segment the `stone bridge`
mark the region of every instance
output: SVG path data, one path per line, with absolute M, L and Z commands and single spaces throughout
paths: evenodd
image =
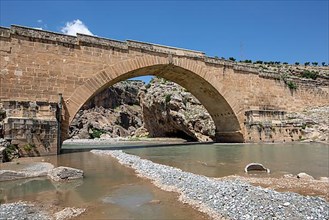
M 280 135 L 274 136 L 259 133 L 259 127 L 264 128 L 264 123 L 270 123 L 270 127 L 273 131 L 273 126 L 285 127 L 283 120 L 286 112 L 300 111 L 309 106 L 327 105 L 329 100 L 328 91 L 328 85 L 316 85 L 315 82 L 298 80 L 298 89 L 291 91 L 278 72 L 262 71 L 253 66 L 215 58 L 208 57 L 202 52 L 128 40 L 120 41 L 79 34 L 76 37 L 13 25 L 9 28 L 0 27 L 0 53 L 1 57 L 0 82 L 0 104 L 6 111 L 6 117 L 3 130 L 4 137 L 24 146 L 27 154 L 31 153 L 26 144 L 38 145 L 34 151 L 38 154 L 52 154 L 56 153 L 61 142 L 67 138 L 68 127 L 75 115 L 85 102 L 102 90 L 118 82 L 133 77 L 147 75 L 155 75 L 177 83 L 189 90 L 204 106 L 208 110 L 216 125 L 216 140 L 220 142 L 251 142 L 285 140 L 295 138 L 291 133 L 291 126 Z M 258 130 L 252 129 L 252 125 L 258 125 Z

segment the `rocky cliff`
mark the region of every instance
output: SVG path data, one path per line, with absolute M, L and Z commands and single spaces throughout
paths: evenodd
M 155 78 L 147 85 L 140 81 L 126 81 L 118 83 L 100 93 L 87 102 L 74 118 L 70 128 L 70 137 L 83 139 L 100 137 L 105 138 L 128 137 L 138 137 L 142 136 L 157 137 L 177 137 L 193 141 L 209 141 L 213 139 L 215 134 L 215 126 L 210 116 L 198 100 L 183 88 L 172 82 L 168 82 L 163 79 Z
M 135 135 L 135 131 L 143 125 L 141 110 L 138 97 L 139 90 L 145 84 L 141 81 L 123 81 L 112 86 L 106 89 L 89 100 L 76 115 L 71 124 L 69 134 L 71 138 L 78 139 L 98 138 L 100 137 L 104 138 L 127 137 Z
M 148 131 L 150 137 L 178 137 L 193 141 L 210 141 L 214 139 L 215 133 L 215 127 L 212 119 L 206 110 L 194 96 L 176 83 L 166 81 L 165 79 L 157 78 L 155 77 L 139 94 L 144 122 L 144 126 Z
M 303 124 L 301 140 L 305 141 L 309 141 L 312 142 L 312 141 L 329 143 L 329 106 L 324 106 L 320 107 L 314 107 L 304 110 L 306 111 L 301 112 L 291 113 L 287 116 L 289 121 L 292 122 L 296 123 Z

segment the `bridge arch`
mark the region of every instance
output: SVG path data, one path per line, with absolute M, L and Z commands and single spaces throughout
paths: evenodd
M 92 97 L 104 89 L 118 82 L 134 77 L 146 75 L 152 75 L 161 77 L 174 82 L 189 90 L 201 103 L 207 110 L 213 119 L 216 127 L 216 140 L 219 142 L 244 142 L 244 138 L 241 129 L 241 123 L 237 115 L 238 109 L 234 109 L 228 100 L 223 96 L 223 92 L 209 71 L 201 65 L 197 64 L 189 59 L 179 58 L 152 56 L 145 56 L 123 61 L 111 66 L 109 66 L 104 69 L 85 81 L 83 85 L 77 87 L 70 97 L 64 100 L 64 107 L 65 111 L 64 118 L 62 125 L 63 137 L 67 137 L 67 132 L 70 124 L 76 114 L 83 105 Z

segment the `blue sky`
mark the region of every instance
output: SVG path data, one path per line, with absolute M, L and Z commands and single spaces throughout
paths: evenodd
M 285 1 L 281 0 L 273 1 L 173 1 L 54 1 L 47 0 L 41 1 L 30 1 L 0 0 L 0 25 L 8 27 L 12 24 L 34 27 L 57 32 L 62 32 L 65 26 L 70 28 L 74 23 L 78 29 L 82 27 L 98 36 L 120 40 L 130 39 L 202 51 L 210 56 L 227 57 L 234 57 L 238 60 L 245 59 L 269 61 L 277 61 L 293 63 L 297 61 L 301 63 L 314 61 L 328 63 L 329 57 L 328 31 L 329 21 L 328 15 L 329 7 L 328 0 L 318 1 L 314 0 L 308 1 Z M 78 24 L 73 22 L 78 20 Z

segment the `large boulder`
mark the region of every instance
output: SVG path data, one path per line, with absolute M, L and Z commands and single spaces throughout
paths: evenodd
M 78 179 L 83 178 L 84 173 L 83 172 L 83 171 L 78 169 L 67 167 L 61 166 L 51 170 L 48 174 L 48 177 L 55 181 L 61 181 Z

